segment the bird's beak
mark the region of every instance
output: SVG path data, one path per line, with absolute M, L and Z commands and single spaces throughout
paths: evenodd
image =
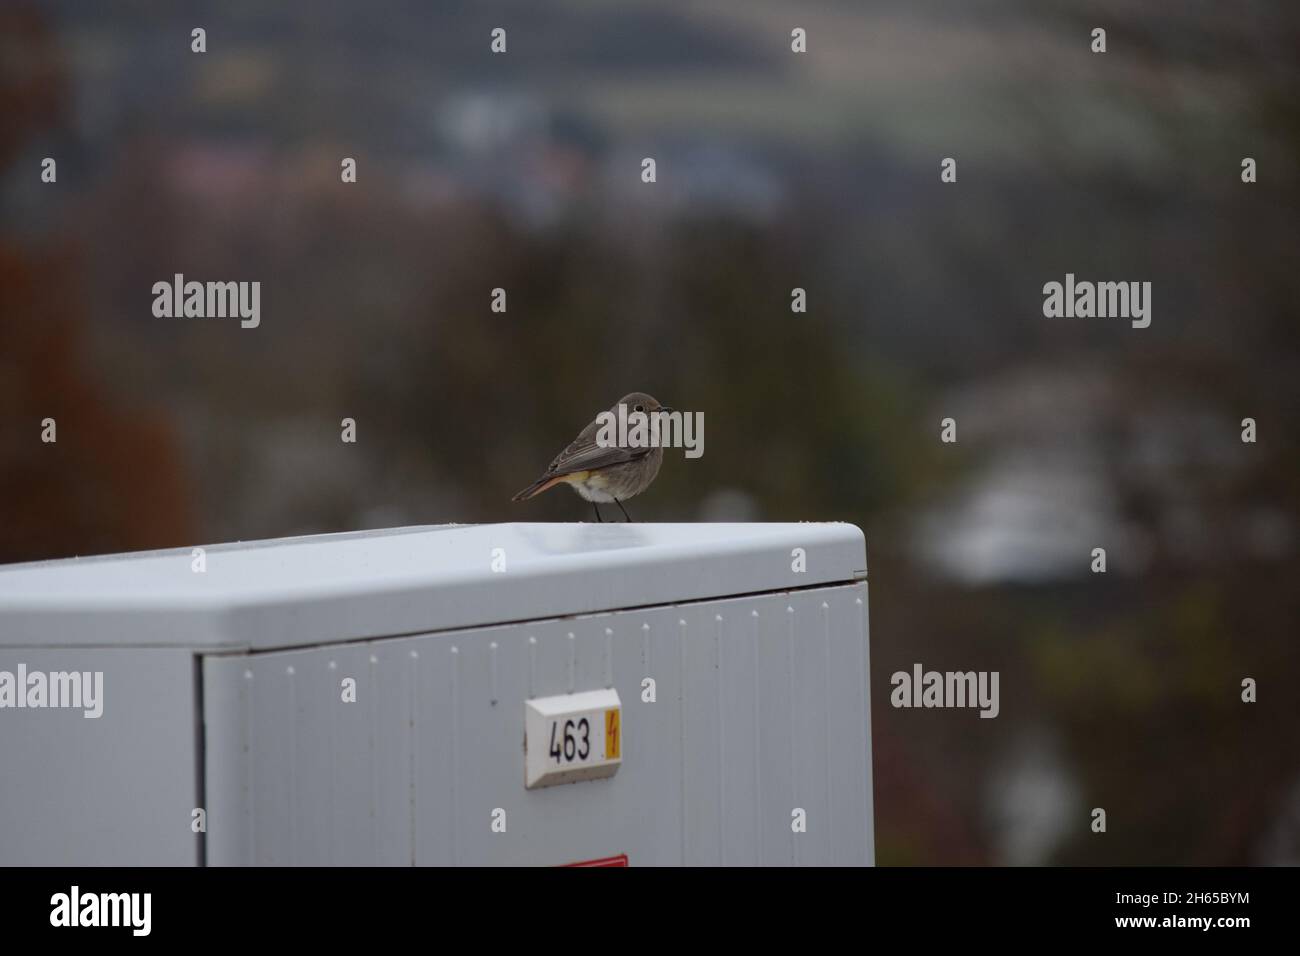
M 659 411 L 663 412 L 670 413 L 675 411 L 675 409 L 671 407 L 661 405 Z

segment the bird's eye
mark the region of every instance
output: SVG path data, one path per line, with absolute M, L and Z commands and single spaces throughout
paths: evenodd
M 634 407 L 634 411 L 639 412 L 644 412 L 644 406 L 639 404 Z

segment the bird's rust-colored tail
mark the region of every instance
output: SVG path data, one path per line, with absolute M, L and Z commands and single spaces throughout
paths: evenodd
M 519 492 L 513 496 L 512 501 L 519 501 L 526 500 L 539 494 L 560 482 L 567 476 L 563 475 L 556 476 L 545 476 Z

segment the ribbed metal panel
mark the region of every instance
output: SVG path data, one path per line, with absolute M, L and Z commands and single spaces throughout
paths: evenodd
M 208 657 L 204 667 L 209 818 L 207 853 L 212 864 L 346 865 L 559 864 L 626 853 L 632 865 L 859 865 L 873 861 L 865 582 L 539 622 L 250 655 Z M 624 762 L 614 777 L 529 791 L 524 788 L 523 721 L 525 699 L 613 686 L 623 702 Z M 807 814 L 807 833 L 793 833 L 791 816 L 798 807 Z M 342 702 L 341 680 L 356 679 L 357 701 Z M 655 680 L 656 701 L 642 702 L 643 679 Z M 505 832 L 492 832 L 493 812 L 505 811 Z

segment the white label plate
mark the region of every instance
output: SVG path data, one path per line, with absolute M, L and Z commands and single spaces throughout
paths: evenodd
M 525 711 L 525 782 L 528 789 L 610 776 L 616 773 L 622 757 L 622 725 L 620 700 L 614 688 L 528 700 Z

